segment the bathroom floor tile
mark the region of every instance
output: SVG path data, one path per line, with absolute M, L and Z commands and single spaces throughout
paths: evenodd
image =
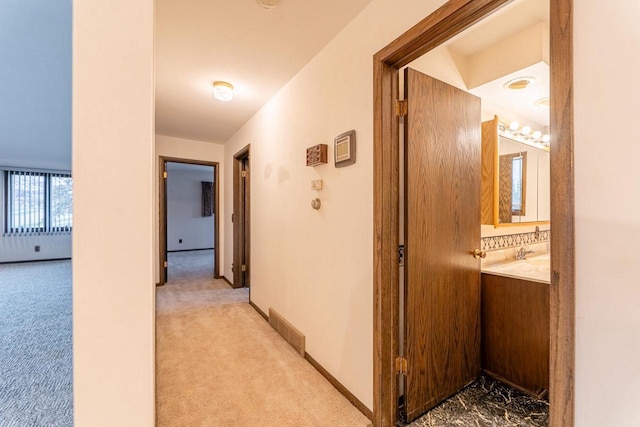
M 409 425 L 411 427 L 429 427 L 464 426 L 491 427 L 506 426 L 529 427 L 541 427 L 548 426 L 548 401 L 534 398 L 522 392 L 499 381 L 483 376 L 460 392 L 450 398 Z

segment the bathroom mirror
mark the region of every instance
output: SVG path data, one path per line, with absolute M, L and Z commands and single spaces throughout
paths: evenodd
M 490 224 L 496 227 L 537 223 L 550 223 L 550 168 L 548 148 L 525 143 L 498 134 L 499 121 L 496 116 L 493 120 L 482 123 L 482 224 Z

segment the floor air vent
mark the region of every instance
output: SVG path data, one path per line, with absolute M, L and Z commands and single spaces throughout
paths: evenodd
M 303 358 L 305 354 L 305 336 L 278 313 L 270 307 L 269 310 L 269 323 Z

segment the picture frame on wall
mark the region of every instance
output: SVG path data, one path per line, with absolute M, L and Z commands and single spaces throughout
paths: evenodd
M 334 141 L 334 151 L 335 167 L 345 167 L 354 164 L 356 160 L 356 147 L 355 130 L 351 130 L 337 136 Z

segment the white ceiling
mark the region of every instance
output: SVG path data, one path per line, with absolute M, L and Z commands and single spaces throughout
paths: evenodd
M 359 13 L 371 0 L 327 0 L 317 3 L 300 0 L 281 0 L 278 8 L 265 9 L 257 5 L 255 0 L 156 0 L 156 133 L 210 142 L 225 142 L 336 35 L 339 31 Z M 230 103 L 213 99 L 211 85 L 216 80 L 228 81 L 235 86 L 234 98 Z
M 503 117 L 510 121 L 515 118 L 527 120 L 527 124 L 543 132 L 549 124 L 549 109 L 535 105 L 535 101 L 545 97 L 549 97 L 550 89 L 549 64 L 541 61 L 522 68 L 514 69 L 510 72 L 468 91 L 479 97 L 489 105 L 498 106 L 500 110 L 513 114 L 513 117 Z M 542 21 L 549 29 L 549 5 L 547 0 L 518 0 L 504 7 L 492 15 L 446 43 L 447 47 L 460 55 L 467 57 L 485 51 L 520 32 Z M 522 90 L 509 90 L 504 88 L 504 84 L 511 80 L 520 77 L 535 77 L 535 82 L 527 88 Z M 521 46 L 522 51 L 533 46 Z M 506 56 L 513 52 L 503 52 Z
M 0 1 L 0 166 L 71 170 L 71 133 L 72 13 L 71 1 L 65 0 L 40 1 L 36 0 Z
M 526 118 L 528 122 L 522 124 L 531 126 L 544 133 L 549 125 L 550 116 L 548 107 L 537 106 L 535 102 L 542 98 L 549 97 L 550 90 L 549 71 L 549 66 L 543 62 L 538 63 L 511 73 L 470 90 L 470 92 L 479 97 L 512 112 L 518 117 Z M 509 90 L 502 87 L 505 83 L 513 79 L 527 76 L 535 77 L 535 82 L 525 89 L 519 90 Z M 504 117 L 510 121 L 516 117 Z
M 408 66 L 476 95 L 482 99 L 482 110 L 483 120 L 488 120 L 497 114 L 502 121 L 510 122 L 514 120 L 545 133 L 549 124 L 549 109 L 535 105 L 535 101 L 550 95 L 548 56 L 548 32 L 549 24 L 548 2 L 544 0 L 517 0 L 414 61 Z M 520 77 L 535 77 L 535 83 L 523 90 L 511 90 L 504 88 L 504 84 L 513 79 Z
M 549 27 L 549 0 L 517 0 L 505 6 L 462 33 L 446 42 L 451 49 L 464 56 L 468 56 L 492 46 L 506 37 L 514 34 L 539 22 L 545 22 Z

